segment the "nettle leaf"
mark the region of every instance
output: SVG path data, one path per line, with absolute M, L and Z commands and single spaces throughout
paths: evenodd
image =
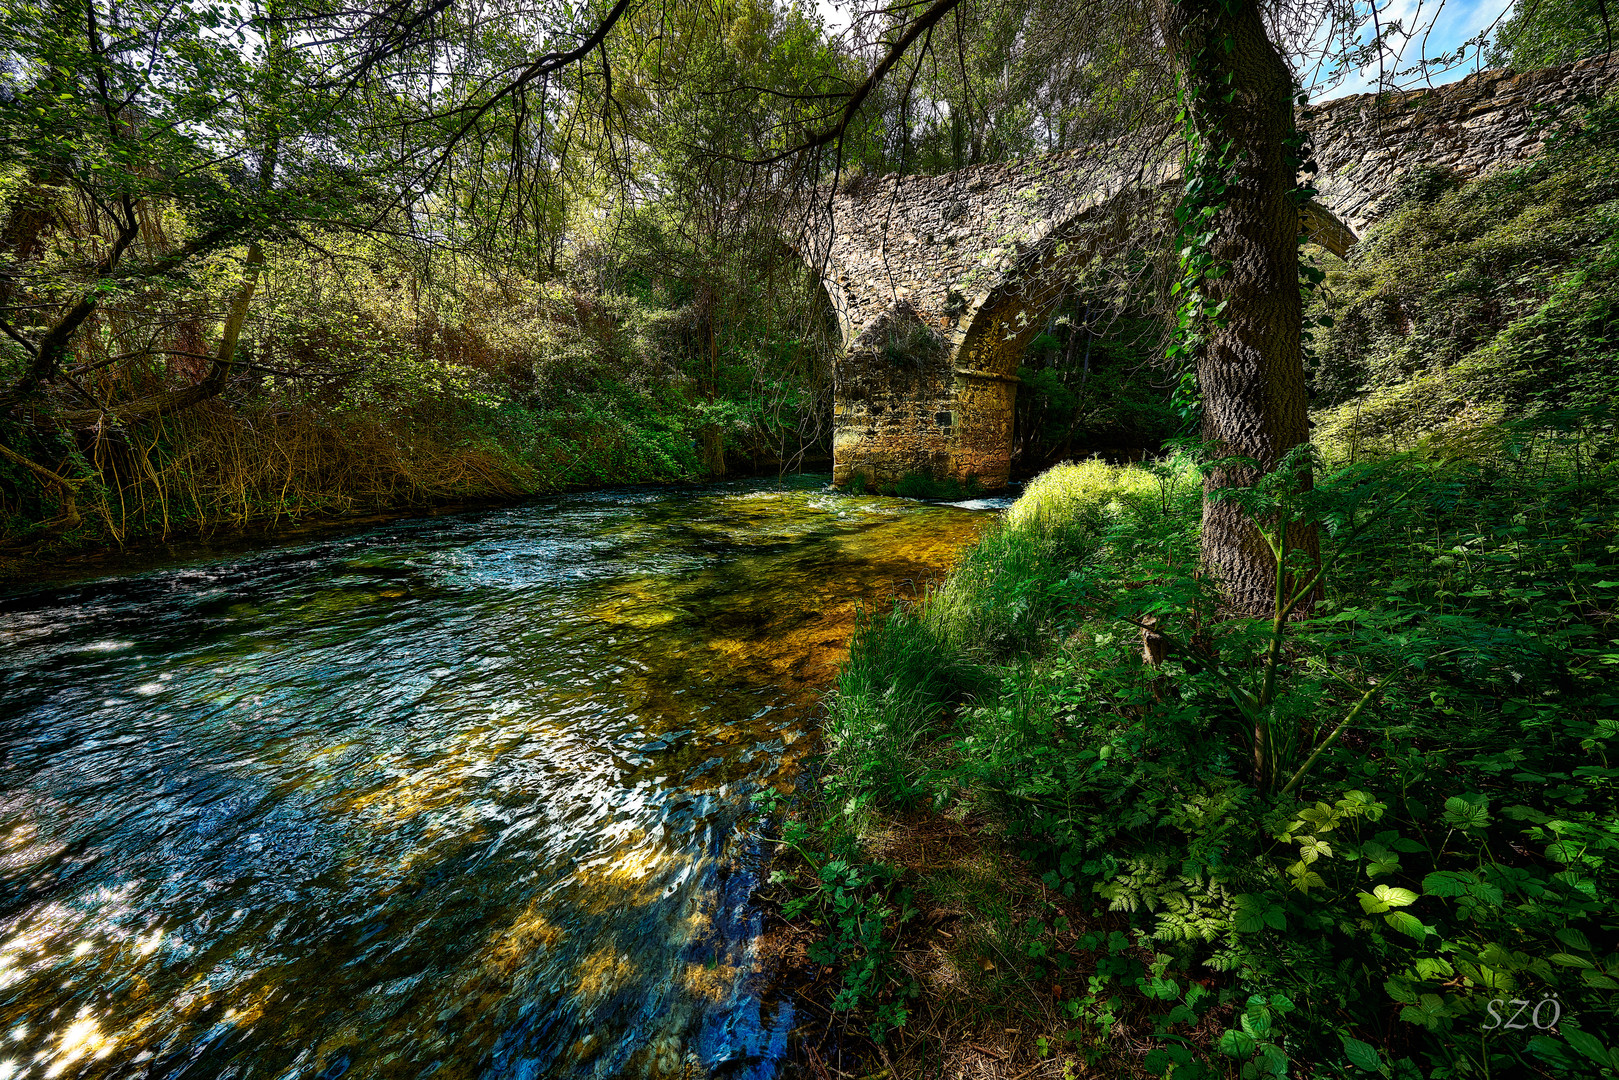
M 1313 887 L 1325 887 L 1325 880 L 1318 874 L 1309 870 L 1306 864 L 1301 861 L 1293 864 L 1286 869 L 1292 880 L 1293 887 L 1307 894 L 1309 889 Z
M 1416 961 L 1414 966 L 1418 975 L 1425 980 L 1434 981 L 1449 978 L 1455 974 L 1455 969 L 1450 963 L 1442 958 L 1421 958 Z
M 1577 1062 L 1569 1053 L 1567 1046 L 1559 1040 L 1542 1035 L 1531 1037 L 1527 1044 L 1528 1049 L 1537 1056 L 1557 1066 L 1565 1068 Z
M 1375 1047 L 1363 1041 L 1340 1034 L 1346 1055 L 1352 1064 L 1363 1071 L 1374 1072 L 1381 1072 L 1383 1067 L 1382 1059 Z
M 1570 1046 L 1584 1056 L 1604 1066 L 1619 1064 L 1619 1059 L 1595 1036 L 1580 1029 L 1564 1026 L 1559 1030 Z
M 1465 896 L 1468 890 L 1468 885 L 1474 880 L 1473 875 L 1450 871 L 1437 871 L 1425 876 L 1422 883 L 1424 893 L 1431 896 L 1451 898 Z
M 1396 1002 L 1407 1005 L 1416 1005 L 1419 999 L 1418 993 L 1408 980 L 1391 977 L 1385 981 L 1384 988 L 1391 998 Z
M 1299 848 L 1300 859 L 1307 864 L 1313 863 L 1323 856 L 1331 857 L 1332 852 L 1330 845 L 1325 841 L 1319 840 L 1314 837 L 1298 837 L 1302 842 Z
M 1408 906 L 1418 900 L 1418 894 L 1408 889 L 1379 884 L 1371 893 L 1361 892 L 1356 895 L 1365 913 L 1378 914 L 1396 908 Z
M 1275 929 L 1286 929 L 1285 911 L 1264 894 L 1239 894 L 1235 899 L 1233 922 L 1235 930 L 1240 933 L 1251 933 L 1260 932 L 1268 926 Z
M 1336 815 L 1331 806 L 1323 802 L 1318 802 L 1315 807 L 1301 811 L 1298 816 L 1300 821 L 1319 826 L 1330 828 L 1335 822 Z
M 1361 849 L 1361 854 L 1367 860 L 1366 871 L 1369 879 L 1399 871 L 1400 860 L 1398 855 L 1383 845 L 1373 841 L 1365 844 Z
M 1492 819 L 1488 809 L 1488 800 L 1486 796 L 1474 793 L 1463 796 L 1454 796 L 1445 800 L 1443 818 L 1447 824 L 1465 831 L 1479 830 L 1487 827 Z
M 1427 929 L 1421 921 L 1407 912 L 1395 911 L 1384 916 L 1386 922 L 1397 931 L 1420 941 L 1426 937 Z
M 1561 966 L 1584 969 L 1594 969 L 1595 965 L 1588 959 L 1563 952 L 1552 953 L 1549 958 L 1552 962 Z

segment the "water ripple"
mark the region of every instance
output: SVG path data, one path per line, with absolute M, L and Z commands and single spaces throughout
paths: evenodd
M 879 602 L 933 575 L 987 518 L 964 510 L 829 496 L 816 487 L 747 481 L 693 492 L 636 491 L 569 496 L 496 511 L 391 523 L 354 535 L 230 555 L 198 553 L 175 566 L 0 596 L 0 1077 L 510 1077 L 773 1075 L 794 1020 L 789 1004 L 770 1000 L 752 950 L 759 918 L 748 902 L 760 860 L 736 825 L 753 791 L 792 782 L 812 689 L 832 673 L 857 604 Z

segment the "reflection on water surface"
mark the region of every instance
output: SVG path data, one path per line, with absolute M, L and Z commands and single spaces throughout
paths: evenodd
M 395 523 L 360 534 L 0 598 L 0 1077 L 266 1078 L 773 1075 L 793 1019 L 789 1004 L 769 1001 L 749 949 L 758 919 L 747 902 L 759 856 L 735 826 L 752 790 L 790 783 L 810 718 L 810 689 L 830 679 L 857 607 L 915 591 L 989 520 L 983 511 L 827 494 L 810 478 L 787 484 L 748 481 L 689 492 L 622 491 L 563 497 L 503 510 Z

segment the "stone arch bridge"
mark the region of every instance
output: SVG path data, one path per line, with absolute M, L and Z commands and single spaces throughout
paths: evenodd
M 845 483 L 859 473 L 875 484 L 890 485 L 909 473 L 977 481 L 988 491 L 1004 486 L 1009 477 L 1017 367 L 1029 342 L 1042 330 L 1073 271 L 1124 238 L 1133 207 L 1179 182 L 1179 164 L 1167 148 L 1144 154 L 1138 141 L 1053 154 L 1009 164 L 982 165 L 939 176 L 884 177 L 809 209 L 805 260 L 818 269 L 838 320 L 843 349 L 835 368 L 834 483 Z M 1380 214 L 1398 177 L 1425 165 L 1445 167 L 1465 179 L 1520 162 L 1541 150 L 1546 110 L 1619 85 L 1619 56 L 1521 74 L 1490 70 L 1438 89 L 1394 95 L 1358 95 L 1302 110 L 1299 120 L 1314 135 L 1320 196 L 1305 212 L 1305 230 L 1322 246 L 1342 256 Z

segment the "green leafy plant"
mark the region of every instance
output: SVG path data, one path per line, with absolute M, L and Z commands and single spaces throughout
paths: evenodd
M 1279 559 L 1275 609 L 1267 619 L 1227 619 L 1196 561 L 1197 483 L 1177 489 L 1145 469 L 1098 475 L 1067 501 L 1035 488 L 930 601 L 871 626 L 855 644 L 849 670 L 870 670 L 866 729 L 893 721 L 887 703 L 932 702 L 907 746 L 902 782 L 881 770 L 885 744 L 830 736 L 846 794 L 878 800 L 922 798 L 983 808 L 1071 911 L 1126 920 L 1128 933 L 1067 939 L 1053 930 L 1030 941 L 1029 962 L 1047 970 L 1086 964 L 1097 973 L 1064 1006 L 1075 1026 L 1062 1039 L 1094 1059 L 1124 1014 L 1155 1031 L 1149 1071 L 1184 1076 L 1233 1058 L 1244 1076 L 1282 1075 L 1306 1062 L 1360 1076 L 1605 1075 L 1613 1051 L 1596 1031 L 1618 1004 L 1619 776 L 1611 759 L 1618 702 L 1608 677 L 1619 653 L 1619 478 L 1608 455 L 1612 419 L 1591 414 L 1529 421 L 1390 458 L 1338 466 L 1316 459 L 1316 487 L 1303 493 L 1284 476 L 1236 495 L 1277 545 L 1289 517 L 1321 520 L 1328 538 L 1319 567 Z M 1044 582 L 1037 630 L 987 647 L 981 628 L 1005 619 Z M 1017 562 L 1004 545 L 1034 549 L 1061 536 L 1061 558 Z M 975 683 L 935 676 L 951 660 L 972 660 Z M 1509 1019 L 1542 1003 L 1542 1027 Z M 1307 617 L 1297 617 L 1301 596 L 1321 591 Z M 1003 573 L 975 575 L 976 558 Z

